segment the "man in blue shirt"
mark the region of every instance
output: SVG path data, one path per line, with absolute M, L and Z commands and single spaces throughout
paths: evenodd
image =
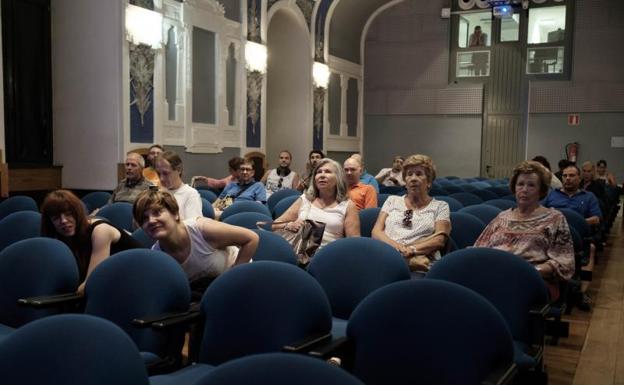
M 558 208 L 569 208 L 581 214 L 589 225 L 596 226 L 600 224 L 602 215 L 599 203 L 595 195 L 588 191 L 580 190 L 581 180 L 581 174 L 579 168 L 574 164 L 570 164 L 563 169 L 562 174 L 562 180 L 563 188 L 558 190 L 552 190 L 544 200 L 544 206 Z M 577 305 L 580 310 L 587 311 L 591 309 L 591 299 L 586 292 L 589 285 L 589 281 L 581 281 L 581 290 L 582 296 Z M 589 261 L 583 268 L 584 271 L 593 271 L 595 256 L 595 247 L 592 243 L 590 250 Z
M 219 196 L 222 199 L 228 197 L 232 197 L 236 201 L 246 200 L 251 201 L 257 201 L 262 203 L 266 203 L 266 190 L 263 184 L 254 180 L 254 171 L 253 164 L 250 160 L 246 160 L 240 164 L 238 171 L 238 181 L 231 182 L 227 185 Z

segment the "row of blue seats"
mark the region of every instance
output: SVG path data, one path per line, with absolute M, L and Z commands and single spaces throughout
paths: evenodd
M 152 377 L 151 384 L 187 383 L 213 371 L 215 366 L 242 356 L 260 352 L 279 351 L 283 346 L 311 335 L 344 336 L 356 345 L 355 356 L 343 358 L 352 361 L 352 372 L 368 384 L 397 383 L 420 383 L 477 384 L 495 369 L 509 368 L 514 356 L 521 367 L 535 366 L 540 358 L 529 353 L 528 306 L 545 305 L 546 291 L 539 275 L 522 259 L 497 250 L 468 249 L 449 254 L 434 266 L 428 277 L 456 282 L 469 287 L 487 298 L 494 307 L 473 292 L 432 280 L 425 282 L 409 282 L 409 272 L 399 253 L 388 245 L 366 238 L 350 238 L 336 241 L 320 250 L 311 263 L 309 272 L 279 262 L 256 262 L 227 271 L 209 287 L 201 303 L 201 313 L 205 319 L 199 364 L 169 375 Z M 132 318 L 143 317 L 145 327 L 160 320 L 145 321 L 146 315 L 185 311 L 188 318 L 188 284 L 180 266 L 163 253 L 147 250 L 131 250 L 112 256 L 97 267 L 87 284 L 85 312 L 111 320 L 130 335 L 148 363 L 168 355 L 168 347 L 181 345 L 163 340 L 164 332 L 133 328 Z M 58 264 L 49 254 L 53 243 L 64 245 L 52 239 L 34 239 L 16 244 L 0 253 L 1 264 L 11 252 L 21 255 L 21 263 L 41 267 L 27 273 L 50 276 Z M 31 277 L 25 285 L 33 296 L 47 280 Z M 28 243 L 36 243 L 48 253 L 18 251 Z M 1 302 L 2 314 L 14 314 L 24 309 L 5 311 L 12 304 Z M 467 273 L 464 278 L 453 277 L 454 271 Z M 14 267 L 12 280 L 26 281 L 17 277 Z M 375 355 L 365 346 L 375 346 Z M 440 373 L 445 373 L 446 382 L 441 382 Z M 67 260 L 74 260 L 66 249 Z M 6 264 L 0 271 L 7 273 Z M 485 288 L 491 284 L 495 290 Z

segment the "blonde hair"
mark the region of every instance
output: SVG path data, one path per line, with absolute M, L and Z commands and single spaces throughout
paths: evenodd
M 327 164 L 331 165 L 334 169 L 334 172 L 336 176 L 336 201 L 340 203 L 348 199 L 347 191 L 348 191 L 343 169 L 337 162 L 329 158 L 322 158 L 312 172 L 310 185 L 305 192 L 305 197 L 310 201 L 312 201 L 319 196 L 319 191 L 315 183 L 315 176 L 319 168 Z
M 408 157 L 404 162 L 402 166 L 402 175 L 404 180 L 406 176 L 407 169 L 411 167 L 415 167 L 419 166 L 423 167 L 429 183 L 431 183 L 435 180 L 436 176 L 436 169 L 435 165 L 432 160 L 428 155 L 419 154 L 415 154 Z

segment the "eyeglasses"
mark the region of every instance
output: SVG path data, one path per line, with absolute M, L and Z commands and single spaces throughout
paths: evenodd
M 277 188 L 280 189 L 282 188 L 283 178 L 284 177 L 280 177 L 278 183 Z
M 413 210 L 411 209 L 407 209 L 404 213 L 404 217 L 402 221 L 404 227 L 411 227 L 412 225 Z
M 239 172 L 252 172 L 253 170 L 253 168 L 245 168 L 241 167 L 240 169 L 239 167 Z

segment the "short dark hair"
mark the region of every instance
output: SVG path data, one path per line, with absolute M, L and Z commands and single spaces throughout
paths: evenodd
M 163 146 L 162 146 L 158 144 L 154 144 L 152 145 L 147 149 L 150 150 L 154 148 L 158 148 L 162 151 L 164 151 L 164 150 Z
M 596 165 L 598 166 L 602 166 L 607 167 L 607 163 L 606 160 L 602 159 L 598 161 Z
M 523 174 L 530 174 L 535 173 L 538 177 L 540 185 L 540 199 L 544 199 L 549 192 L 551 180 L 551 173 L 540 163 L 536 161 L 523 161 L 514 168 L 512 176 L 510 180 L 510 190 L 515 196 L 516 189 L 516 185 L 518 177 Z
M 549 170 L 551 170 L 551 168 L 550 164 L 547 159 L 543 156 L 539 155 L 537 156 L 535 156 L 532 160 L 537 162 L 541 164 Z
M 581 172 L 579 167 L 574 163 L 570 162 L 568 165 L 563 168 L 563 170 L 568 169 L 566 168 L 571 168 L 571 167 L 576 169 L 578 175 L 581 175 Z
M 244 159 L 241 157 L 232 157 L 228 162 L 228 167 L 233 170 L 238 170 L 239 166 L 243 163 Z
M 179 212 L 179 207 L 175 198 L 168 192 L 155 189 L 148 189 L 140 193 L 137 197 L 133 205 L 133 209 L 132 211 L 134 220 L 141 226 L 144 224 L 144 215 L 146 211 L 153 208 L 164 209 L 168 210 L 172 215 L 177 216 Z
M 562 170 L 568 166 L 569 165 L 574 163 L 566 159 L 561 159 L 558 163 L 558 168 Z
M 325 156 L 323 152 L 319 150 L 311 150 L 308 157 L 309 160 L 313 153 L 314 154 L 318 154 L 322 157 L 320 158 L 325 158 Z

